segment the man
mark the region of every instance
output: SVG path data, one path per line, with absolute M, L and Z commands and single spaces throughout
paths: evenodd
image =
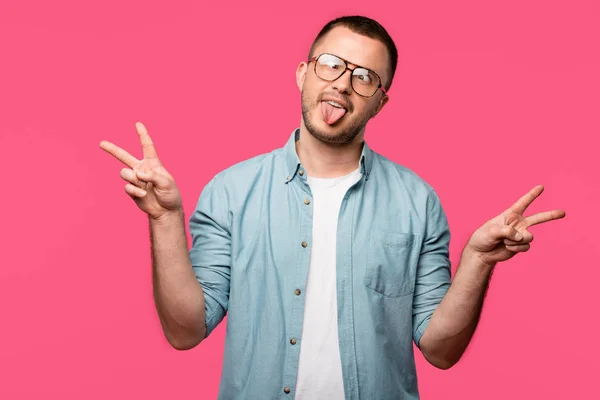
M 448 223 L 436 192 L 414 173 L 372 151 L 364 140 L 366 123 L 384 108 L 397 63 L 396 47 L 384 28 L 371 19 L 356 16 L 336 19 L 325 26 L 313 44 L 307 61 L 300 63 L 295 75 L 302 95 L 301 127 L 293 131 L 284 147 L 237 164 L 216 175 L 203 190 L 189 221 L 193 244 L 188 252 L 181 198 L 172 176 L 165 169 L 143 124 L 136 124 L 145 157 L 141 161 L 106 140 L 100 146 L 128 166 L 120 174 L 127 183 L 124 189 L 150 218 L 156 308 L 166 337 L 175 349 L 189 349 L 199 344 L 228 315 L 220 399 L 415 399 L 419 396 L 413 350 L 413 340 L 430 364 L 445 370 L 457 362 L 465 350 L 476 327 L 488 282 L 494 265 L 530 248 L 532 225 L 564 217 L 564 211 L 557 210 L 524 217 L 524 210 L 543 190 L 537 186 L 508 209 L 479 228 L 465 246 L 456 275 L 451 282 Z

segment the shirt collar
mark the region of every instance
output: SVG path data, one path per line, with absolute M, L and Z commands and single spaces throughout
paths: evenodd
M 303 179 L 307 179 L 303 169 L 296 150 L 296 143 L 299 139 L 300 133 L 300 129 L 296 128 L 291 134 L 284 148 L 284 153 L 286 168 L 286 176 L 283 177 L 286 183 L 289 182 L 299 175 Z M 369 147 L 366 141 L 363 141 L 363 148 L 361 153 L 360 162 L 361 173 L 367 181 L 372 168 L 373 160 L 373 152 Z

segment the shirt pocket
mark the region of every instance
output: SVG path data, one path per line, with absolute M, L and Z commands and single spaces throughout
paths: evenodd
M 388 232 L 373 230 L 369 234 L 368 243 L 366 251 L 366 268 L 364 282 L 365 286 L 385 296 L 394 298 L 404 296 L 414 292 L 414 284 L 418 254 L 418 236 L 413 234 Z

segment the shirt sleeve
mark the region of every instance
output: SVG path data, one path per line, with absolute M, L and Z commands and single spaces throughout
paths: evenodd
M 450 287 L 451 279 L 451 263 L 449 257 L 450 232 L 447 219 L 437 194 L 432 190 L 427 199 L 427 209 L 426 226 L 423 244 L 417 268 L 413 306 L 413 339 L 417 347 L 435 309 L 439 304 Z
M 201 193 L 195 209 L 189 220 L 190 232 L 192 245 L 190 251 L 191 263 L 196 277 L 202 288 L 204 294 L 206 317 L 206 337 L 210 334 L 223 319 L 226 315 L 228 306 L 230 282 L 231 236 L 225 195 L 217 175 L 205 186 Z

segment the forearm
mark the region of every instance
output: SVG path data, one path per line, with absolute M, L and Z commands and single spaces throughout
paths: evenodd
M 476 256 L 464 252 L 454 279 L 446 295 L 434 312 L 420 341 L 420 348 L 424 355 L 432 364 L 444 369 L 451 367 L 458 361 L 466 349 L 476 329 L 478 323 L 493 267 L 485 264 Z
M 205 336 L 205 310 L 204 297 L 201 286 L 197 280 L 193 271 L 188 250 L 183 210 L 159 220 L 150 219 L 150 224 L 153 276 L 153 288 L 155 304 L 165 336 L 171 345 L 178 349 L 189 349 L 198 344 Z

